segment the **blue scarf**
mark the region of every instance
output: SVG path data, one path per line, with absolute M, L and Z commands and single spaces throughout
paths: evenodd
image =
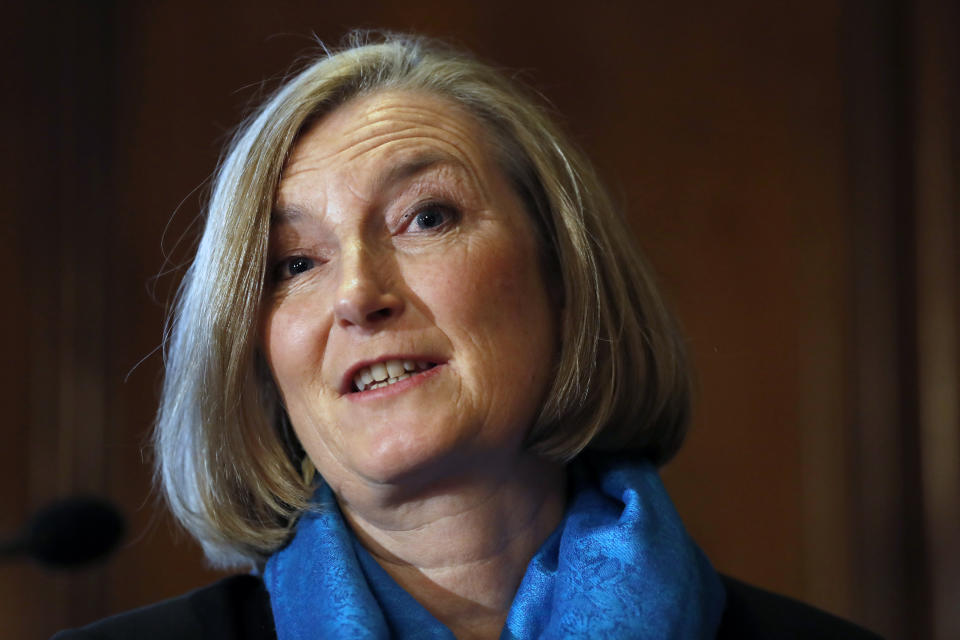
M 589 638 L 620 639 L 714 638 L 725 606 L 725 589 L 707 559 L 687 534 L 657 474 L 649 463 L 593 456 L 571 464 L 572 493 L 564 519 L 531 560 L 508 615 L 501 640 Z M 329 488 L 323 483 L 313 498 L 316 507 L 302 516 L 290 544 L 269 558 L 264 574 L 279 640 L 416 638 L 453 640 L 454 635 L 390 577 L 352 535 Z

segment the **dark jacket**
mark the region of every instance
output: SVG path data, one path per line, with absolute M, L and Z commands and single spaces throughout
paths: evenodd
M 276 638 L 268 594 L 262 581 L 253 575 L 232 576 L 179 597 L 109 618 L 80 629 L 62 631 L 54 636 L 54 640 L 192 640 L 272 640 Z M 717 637 L 722 640 L 779 639 L 849 639 L 876 640 L 879 636 L 836 617 L 794 600 L 759 589 L 725 576 L 721 576 L 727 591 L 727 604 Z

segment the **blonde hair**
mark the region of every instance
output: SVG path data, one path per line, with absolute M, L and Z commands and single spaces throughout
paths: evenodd
M 230 143 L 215 178 L 204 229 L 194 260 L 185 275 L 168 322 L 165 350 L 166 371 L 155 434 L 157 480 L 175 517 L 201 542 L 214 565 L 258 564 L 286 541 L 298 514 L 306 507 L 313 488 L 300 469 L 304 455 L 288 423 L 266 365 L 257 348 L 271 210 L 284 163 L 299 134 L 311 122 L 357 96 L 388 89 L 428 92 L 464 107 L 491 131 L 495 155 L 536 222 L 546 261 L 560 273 L 562 343 L 555 380 L 527 437 L 528 448 L 552 459 L 568 461 L 585 448 L 634 453 L 661 465 L 675 453 L 684 438 L 689 410 L 689 378 L 683 343 L 625 224 L 591 166 L 559 130 L 535 94 L 490 67 L 435 42 L 412 36 L 354 34 L 345 48 L 320 57 L 288 80 L 243 123 Z

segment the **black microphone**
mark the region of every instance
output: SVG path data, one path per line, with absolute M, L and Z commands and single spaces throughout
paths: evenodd
M 48 567 L 57 568 L 73 568 L 101 559 L 111 552 L 122 539 L 125 529 L 124 518 L 113 505 L 99 498 L 76 496 L 57 501 L 36 512 L 17 537 L 0 545 L 0 558 L 6 559 L 12 557 L 25 555 Z

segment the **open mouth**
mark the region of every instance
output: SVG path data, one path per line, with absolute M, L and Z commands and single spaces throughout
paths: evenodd
M 393 359 L 388 361 L 375 363 L 362 368 L 355 373 L 351 392 L 360 392 L 372 390 L 388 386 L 409 378 L 437 366 L 435 362 Z

